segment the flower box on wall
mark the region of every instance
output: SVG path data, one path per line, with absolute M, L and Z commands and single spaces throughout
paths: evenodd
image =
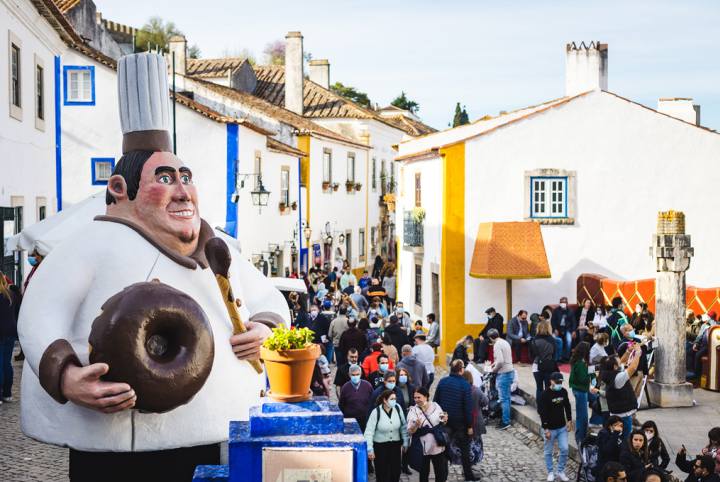
M 354 187 L 356 191 L 360 191 L 362 187 L 362 184 L 360 183 L 355 183 L 355 186 Z
M 297 202 L 293 202 L 291 205 L 291 209 L 294 211 L 297 210 L 297 206 L 298 208 Z
M 322 188 L 324 191 L 329 190 L 332 186 L 333 185 L 329 182 L 323 182 L 322 184 Z
M 339 183 L 334 183 L 330 186 L 332 186 L 333 191 L 337 191 L 339 188 Z
M 346 186 L 347 192 L 351 192 L 354 190 L 355 186 L 356 185 L 352 182 L 348 181 L 347 183 L 346 181 Z

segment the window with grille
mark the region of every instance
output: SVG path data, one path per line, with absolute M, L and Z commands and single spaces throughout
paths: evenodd
M 289 198 L 289 188 L 290 172 L 288 167 L 283 167 L 281 171 L 281 179 L 280 198 L 280 202 L 284 204 L 286 207 L 290 205 Z
M 365 236 L 365 229 L 360 227 L 359 232 L 359 254 L 360 258 L 364 258 L 366 253 L 365 252 L 366 237 Z
M 19 108 L 21 107 L 21 68 L 20 61 L 21 63 L 20 47 L 14 43 L 11 43 L 11 76 L 10 80 L 11 100 L 12 105 Z
M 326 147 L 323 151 L 323 183 L 332 183 L 332 151 Z
M 421 193 L 421 173 L 416 173 L 415 176 L 415 207 L 421 207 L 422 196 Z
M 373 191 L 377 191 L 377 160 L 374 156 L 372 159 L 372 173 L 371 182 Z
M 44 120 L 44 70 L 42 66 L 36 65 L 35 79 L 36 93 L 35 91 L 36 103 L 36 118 L 40 120 Z
M 347 182 L 351 183 L 355 183 L 355 154 L 350 152 L 347 155 Z
M 115 158 L 91 158 L 91 180 L 93 185 L 107 185 L 109 179 L 112 175 L 115 164 Z
M 95 105 L 95 73 L 94 66 L 64 66 L 64 83 L 65 105 Z
M 260 150 L 256 150 L 254 154 L 254 174 L 256 174 L 255 179 L 255 191 L 260 189 L 262 173 L 262 154 Z
M 376 255 L 377 230 L 377 229 L 376 225 L 375 227 L 374 225 L 372 228 L 371 226 L 370 243 L 371 255 L 374 256 Z
M 422 265 L 418 264 L 415 264 L 415 305 L 422 305 Z
M 531 183 L 531 217 L 552 218 L 564 218 L 568 216 L 567 209 L 567 189 L 568 181 L 566 177 L 532 177 L 530 181 Z

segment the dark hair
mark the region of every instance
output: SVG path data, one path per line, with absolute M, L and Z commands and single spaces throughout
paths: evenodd
M 369 328 L 369 320 L 366 318 L 362 318 L 358 323 L 358 328 L 361 330 L 368 330 Z
M 570 365 L 572 365 L 576 362 L 580 360 L 584 361 L 587 364 L 589 361 L 590 344 L 583 341 L 578 344 L 572 351 L 572 354 L 570 360 Z
M 645 470 L 645 475 L 643 479 L 646 482 L 648 481 L 651 476 L 655 476 L 659 478 L 661 482 L 665 482 L 666 480 L 664 473 L 656 469 L 653 468 L 646 471 Z
M 623 422 L 622 418 L 616 415 L 613 415 L 609 416 L 604 426 L 607 429 L 613 425 Z
M 386 345 L 391 345 L 392 343 L 392 342 L 388 334 L 386 333 L 385 332 L 382 336 L 382 343 Z
M 696 460 L 700 462 L 701 466 L 705 469 L 711 474 L 715 471 L 715 458 L 711 455 L 698 455 Z
M 527 314 L 527 311 L 525 310 L 521 310 L 517 313 L 517 317 L 519 317 L 523 315 L 523 314 Z
M 613 308 L 617 308 L 624 303 L 621 297 L 614 297 L 612 300 L 612 306 Z
M 391 315 L 389 318 L 389 320 L 390 324 L 394 324 L 398 322 L 398 319 L 396 315 Z
M 352 347 L 348 349 L 347 354 L 351 354 L 351 353 L 355 354 L 359 353 L 357 349 L 358 348 Z
M 389 361 L 389 357 L 386 354 L 382 353 L 377 356 L 378 363 L 378 365 L 381 358 L 384 358 Z
M 491 328 L 487 333 L 488 338 L 489 338 L 493 340 L 497 339 L 499 337 L 499 333 L 497 329 L 493 328 Z
M 376 401 L 376 406 L 381 406 L 384 401 L 388 400 L 390 396 L 395 394 L 396 393 L 392 390 L 384 390 L 378 397 Z
M 339 314 L 342 315 L 346 315 L 347 313 L 347 307 L 343 305 L 339 308 Z
M 651 428 L 654 432 L 654 437 L 648 441 L 648 447 L 651 448 L 661 447 L 664 445 L 660 437 L 659 431 L 655 422 L 651 420 L 647 420 L 649 421 L 644 422 L 641 427 L 643 431 Z
M 648 456 L 648 445 L 647 438 L 643 429 L 634 429 L 631 433 L 628 439 L 628 449 L 632 452 L 636 452 L 632 444 L 632 438 L 636 435 L 643 437 L 643 445 L 639 452 L 641 455 L 644 462 L 647 462 Z
M 451 365 L 450 369 L 451 373 L 458 374 L 463 370 L 465 366 L 463 360 L 459 359 L 455 359 L 451 364 Z
M 140 150 L 135 150 L 127 153 L 122 156 L 115 166 L 112 175 L 120 175 L 125 181 L 127 189 L 127 195 L 129 200 L 134 200 L 138 192 L 141 175 L 144 165 L 147 161 L 154 153 L 154 151 Z M 109 190 L 106 190 L 106 206 L 116 202 L 115 197 L 111 194 Z
M 614 356 L 603 357 L 600 361 L 600 372 L 609 372 L 611 373 L 616 371 L 615 366 L 618 364 Z
M 407 384 L 412 384 L 412 378 L 408 369 L 404 367 L 396 367 L 395 371 L 399 381 L 400 372 L 403 371 L 406 373 L 407 379 Z
M 432 320 L 430 321 L 435 321 L 436 318 L 434 313 L 430 313 L 427 315 L 427 319 Z
M 397 375 L 398 376 L 396 372 L 392 370 L 388 370 L 384 375 L 383 378 L 384 381 L 386 381 L 390 378 L 394 378 L 393 377 L 397 379 Z
M 601 472 L 602 476 L 599 480 L 604 482 L 610 477 L 616 478 L 621 472 L 625 472 L 625 467 L 618 462 L 610 461 L 605 464 Z
M 720 427 L 713 427 L 708 433 L 709 444 L 713 442 L 720 443 Z
M 430 394 L 428 389 L 426 387 L 422 386 L 415 389 L 415 393 L 418 393 L 422 395 L 428 399 L 430 398 Z

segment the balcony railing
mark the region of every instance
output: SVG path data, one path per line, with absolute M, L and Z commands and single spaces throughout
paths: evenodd
M 423 247 L 424 243 L 424 226 L 422 221 L 417 221 L 413 215 L 412 211 L 404 211 L 404 246 L 409 247 Z

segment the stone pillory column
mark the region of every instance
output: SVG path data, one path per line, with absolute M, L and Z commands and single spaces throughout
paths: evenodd
M 655 321 L 657 341 L 655 352 L 655 379 L 648 386 L 651 403 L 663 407 L 678 407 L 693 406 L 692 385 L 686 382 L 685 353 L 685 332 L 684 321 L 686 305 L 686 290 L 685 273 L 689 267 L 694 250 L 691 246 L 691 237 L 685 233 L 685 215 L 681 212 L 670 211 L 658 213 L 657 232 L 654 236 L 650 252 L 656 261 L 656 310 Z

